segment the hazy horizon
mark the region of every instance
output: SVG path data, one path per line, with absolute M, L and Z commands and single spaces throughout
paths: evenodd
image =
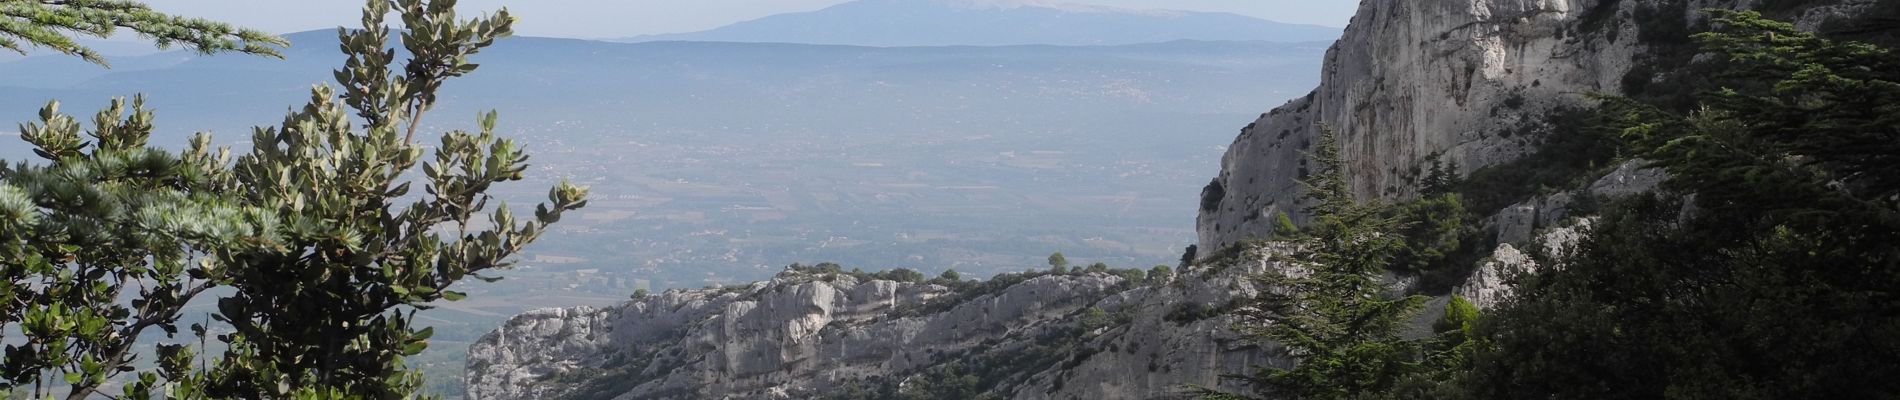
M 504 6 L 522 19 L 516 30 L 526 36 L 590 39 L 622 38 L 646 35 L 702 31 L 773 15 L 817 10 L 852 0 L 701 0 L 689 1 L 633 0 L 629 1 L 551 0 L 528 2 L 501 0 L 462 0 L 462 13 L 491 12 Z M 316 1 L 266 0 L 152 0 L 146 2 L 160 11 L 207 18 L 277 33 L 290 33 L 354 25 L 359 17 L 360 1 L 321 0 Z M 1357 7 L 1357 0 L 1060 0 L 1055 2 L 1137 9 L 1158 9 L 1231 13 L 1286 23 L 1344 27 Z

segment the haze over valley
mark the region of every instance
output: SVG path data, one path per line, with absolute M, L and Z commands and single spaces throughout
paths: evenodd
M 1 135 L 0 220 L 0 392 L 31 399 L 874 400 L 1367 399 L 1900 399 L 1900 392 L 1900 162 L 1900 0 L 1701 1 L 1697 0 L 697 0 L 364 0 L 355 5 L 283 0 L 0 0 L 0 62 L 0 117 L 20 123 Z
M 1321 46 L 1309 43 L 1185 42 L 1103 47 L 1014 47 L 878 48 L 773 44 L 681 43 L 624 44 L 516 37 L 481 55 L 484 71 L 449 89 L 428 122 L 444 129 L 468 128 L 478 110 L 500 110 L 503 132 L 530 148 L 535 168 L 527 184 L 503 186 L 502 190 L 546 187 L 534 182 L 567 179 L 594 186 L 596 199 L 580 218 L 532 250 L 529 271 L 595 270 L 610 276 L 651 281 L 653 289 L 735 283 L 766 277 L 790 262 L 834 261 L 869 268 L 957 269 L 979 275 L 1037 265 L 1048 252 L 1062 250 L 1079 259 L 1131 266 L 1172 262 L 1192 240 L 1192 198 L 1238 121 L 1311 85 Z M 210 131 L 225 144 L 248 140 L 248 127 L 275 123 L 257 116 L 281 114 L 331 69 L 330 32 L 290 35 L 299 44 L 286 62 L 234 57 L 188 58 L 169 53 L 122 61 L 110 73 L 35 64 L 67 62 L 34 58 L 0 65 L 13 94 L 0 103 L 8 120 L 29 121 L 40 99 L 65 99 L 68 112 L 99 107 L 107 97 L 143 92 L 160 115 L 161 143 L 180 144 L 192 130 Z M 615 283 L 589 292 L 618 295 L 629 290 Z M 540 199 L 543 193 L 510 193 L 521 204 Z M 7 158 L 27 156 L 22 148 L 8 146 Z M 12 77 L 51 76 L 35 83 Z
M 1266 41 L 1244 29 L 1231 40 L 1184 40 L 1097 46 L 1038 45 L 903 47 L 667 41 L 628 43 L 528 37 L 509 38 L 473 58 L 482 70 L 447 87 L 425 130 L 471 129 L 477 112 L 499 110 L 501 134 L 525 145 L 533 158 L 527 181 L 496 188 L 517 207 L 545 200 L 544 187 L 563 179 L 593 187 L 590 205 L 527 251 L 522 267 L 499 274 L 504 281 L 463 285 L 471 299 L 422 314 L 444 332 L 427 362 L 459 372 L 459 340 L 471 340 L 505 317 L 536 308 L 610 304 L 636 291 L 740 284 L 770 277 L 792 263 L 834 262 L 867 270 L 910 268 L 934 275 L 950 268 L 977 277 L 1038 267 L 1050 252 L 1061 251 L 1077 262 L 1136 267 L 1175 263 L 1193 241 L 1196 195 L 1241 121 L 1314 87 L 1326 43 L 1309 41 L 1318 27 L 1288 41 Z M 43 56 L 0 62 L 0 119 L 29 122 L 46 99 L 61 99 L 64 112 L 88 115 L 112 97 L 143 93 L 158 113 L 156 145 L 178 147 L 195 131 L 213 132 L 218 142 L 245 148 L 252 126 L 275 125 L 288 108 L 305 102 L 310 85 L 327 81 L 340 59 L 333 30 L 287 34 L 293 44 L 284 61 L 237 55 L 199 56 L 179 51 L 113 58 L 110 71 L 67 57 Z M 1144 23 L 1174 25 L 1175 19 L 1128 13 L 1114 26 L 1139 32 Z M 990 10 L 990 17 L 1029 23 L 1056 15 L 1029 10 Z M 27 159 L 26 148 L 0 145 L 0 159 Z M 1224 14 L 1215 20 L 1274 26 L 1271 22 Z M 922 16 L 949 10 L 917 1 Z M 905 2 L 867 1 L 888 10 Z

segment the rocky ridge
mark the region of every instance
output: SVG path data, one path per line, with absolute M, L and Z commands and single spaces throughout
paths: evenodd
M 1530 150 L 1529 135 L 1505 134 L 1519 130 L 1549 130 L 1532 117 L 1584 101 L 1579 93 L 1617 90 L 1614 84 L 1629 70 L 1639 46 L 1632 41 L 1620 44 L 1575 33 L 1584 15 L 1590 13 L 1593 1 L 1366 0 L 1344 35 L 1327 53 L 1320 88 L 1269 112 L 1243 130 L 1223 158 L 1221 174 L 1208 186 L 1198 224 L 1201 248 L 1218 249 L 1265 232 L 1271 217 L 1282 212 L 1298 217 L 1301 212 L 1299 179 L 1305 166 L 1303 156 L 1323 124 L 1340 134 L 1355 193 L 1364 198 L 1395 198 L 1410 195 L 1426 160 L 1437 156 L 1466 170 L 1517 158 Z
M 1355 193 L 1365 199 L 1401 199 L 1416 195 L 1419 180 L 1434 160 L 1457 166 L 1461 175 L 1533 154 L 1552 133 L 1574 127 L 1553 116 L 1595 107 L 1588 93 L 1620 94 L 1681 79 L 1678 62 L 1686 62 L 1685 37 L 1706 19 L 1699 10 L 1714 8 L 1756 8 L 1765 2 L 1724 0 L 1366 0 L 1338 42 L 1327 51 L 1321 85 L 1311 93 L 1272 110 L 1244 128 L 1223 157 L 1220 174 L 1204 189 L 1198 226 L 1200 249 L 1219 249 L 1271 232 L 1273 217 L 1283 212 L 1301 220 L 1303 190 L 1297 183 L 1305 172 L 1304 155 L 1323 125 L 1339 133 Z M 1793 20 L 1806 30 L 1856 16 L 1875 2 L 1855 0 L 1811 0 L 1777 4 L 1774 17 Z
M 518 316 L 471 347 L 466 381 L 469 399 L 593 398 L 606 399 L 817 398 L 854 391 L 894 390 L 924 383 L 918 377 L 950 371 L 978 375 L 987 399 L 1172 398 L 1186 385 L 1227 387 L 1219 376 L 1287 362 L 1233 332 L 1233 301 L 1261 291 L 1246 276 L 1283 268 L 1270 253 L 1287 249 L 1268 247 L 1219 252 L 1251 238 L 1268 236 L 1273 215 L 1284 212 L 1299 218 L 1303 156 L 1322 124 L 1341 133 L 1354 191 L 1367 199 L 1403 199 L 1415 195 L 1420 172 L 1436 161 L 1456 163 L 1460 175 L 1516 160 L 1537 151 L 1566 121 L 1549 116 L 1593 107 L 1587 93 L 1615 94 L 1664 80 L 1655 70 L 1658 44 L 1645 37 L 1645 31 L 1676 30 L 1698 22 L 1697 8 L 1754 8 L 1760 1 L 1688 0 L 1365 0 L 1345 35 L 1327 54 L 1323 84 L 1312 93 L 1264 114 L 1242 132 L 1223 158 L 1221 173 L 1204 189 L 1198 226 L 1201 254 L 1228 254 L 1170 279 L 1138 281 L 1103 273 L 999 277 L 987 283 L 899 282 L 850 274 L 789 271 L 768 282 L 736 288 L 668 291 L 615 307 L 544 310 Z M 1490 214 L 1483 222 L 1499 244 L 1452 292 L 1486 308 L 1509 296 L 1511 273 L 1563 267 L 1558 258 L 1589 230 L 1590 220 L 1578 203 L 1653 190 L 1663 177 L 1636 161 L 1614 166 L 1575 190 L 1529 195 Z M 1779 11 L 1809 29 L 1861 10 L 1868 1 L 1815 0 Z M 1417 279 L 1395 276 L 1398 291 Z M 1442 296 L 1427 309 L 1443 307 Z
M 470 347 L 466 381 L 470 400 L 579 398 L 592 399 L 819 398 L 850 388 L 874 390 L 912 384 L 905 379 L 953 363 L 984 365 L 984 394 L 1008 399 L 1147 398 L 1178 396 L 1186 384 L 1223 388 L 1222 374 L 1243 372 L 1272 361 L 1259 347 L 1243 342 L 1228 328 L 1234 321 L 1224 307 L 1258 290 L 1246 277 L 1276 267 L 1269 257 L 1259 254 L 1170 278 L 1135 280 L 1108 273 L 1039 274 L 1000 278 L 1013 284 L 913 283 L 866 279 L 851 274 L 787 271 L 771 281 L 740 288 L 666 291 L 616 307 L 542 310 L 517 316 Z

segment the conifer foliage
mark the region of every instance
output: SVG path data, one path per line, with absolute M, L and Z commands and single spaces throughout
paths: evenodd
M 1733 64 L 1717 81 L 1721 86 L 1698 97 L 1704 108 L 1685 116 L 1622 99 L 1608 105 L 1623 117 L 1623 138 L 1636 155 L 1671 173 L 1664 194 L 1614 203 L 1561 269 L 1524 277 L 1515 300 L 1508 301 L 1477 331 L 1488 343 L 1477 352 L 1463 398 L 1521 399 L 1646 398 L 1894 398 L 1900 395 L 1900 343 L 1900 300 L 1893 294 L 1900 277 L 1900 113 L 1900 59 L 1888 48 L 1828 39 L 1751 12 L 1714 11 L 1715 31 L 1695 36 L 1707 51 Z
M 1404 246 L 1397 221 L 1377 204 L 1359 202 L 1351 196 L 1336 134 L 1329 128 L 1324 128 L 1310 156 L 1317 168 L 1305 183 L 1312 206 L 1309 211 L 1314 218 L 1306 233 L 1290 239 L 1295 252 L 1286 260 L 1292 268 L 1256 278 L 1268 288 L 1239 313 L 1248 320 L 1239 327 L 1248 337 L 1281 345 L 1296 363 L 1292 368 L 1264 370 L 1242 378 L 1260 387 L 1260 394 L 1275 398 L 1318 399 L 1363 398 L 1386 391 L 1417 366 L 1421 344 L 1397 336 L 1404 322 L 1422 307 L 1425 297 L 1393 295 L 1381 277 Z M 1248 398 L 1238 394 L 1214 394 L 1209 398 Z
M 48 394 L 53 383 L 68 385 L 71 398 L 83 398 L 132 370 L 139 356 L 155 357 L 159 368 L 131 375 L 118 398 L 415 398 L 422 379 L 402 362 L 425 349 L 432 331 L 415 327 L 415 312 L 434 302 L 461 300 L 454 284 L 512 264 L 512 259 L 569 211 L 585 206 L 586 189 L 563 183 L 549 190 L 548 201 L 522 217 L 487 193 L 494 184 L 522 180 L 529 159 L 518 144 L 495 136 L 496 113 L 480 115 L 477 132 L 447 132 L 429 155 L 414 140 L 422 116 L 431 108 L 444 81 L 476 70 L 468 57 L 511 33 L 513 18 L 505 11 L 472 19 L 458 18 L 453 0 L 369 0 L 359 29 L 339 31 L 348 62 L 335 73 L 341 91 L 319 84 L 306 105 L 288 114 L 280 126 L 254 129 L 249 152 L 233 159 L 227 149 L 212 149 L 210 137 L 199 135 L 181 155 L 146 147 L 154 118 L 138 101 L 118 102 L 95 118 L 91 143 L 81 137 L 80 124 L 51 105 L 21 135 L 48 164 L 21 163 L 0 170 L 0 322 L 24 340 L 9 340 L 0 369 L 0 385 Z M 216 324 L 190 324 L 197 343 L 166 340 L 146 355 L 133 350 L 142 333 L 154 327 L 175 338 L 184 303 L 217 287 L 230 294 L 216 300 Z M 384 17 L 401 15 L 407 60 L 397 60 Z M 196 354 L 208 347 L 222 347 L 222 354 Z M 76 5 L 105 5 L 111 2 L 71 2 Z
M 105 58 L 94 50 L 77 42 L 75 36 L 106 38 L 123 28 L 153 40 L 161 48 L 179 45 L 206 54 L 221 52 L 235 52 L 280 57 L 278 48 L 289 45 L 283 39 L 255 30 L 239 28 L 223 23 L 203 19 L 175 16 L 158 12 L 141 2 L 126 0 L 0 0 L 0 48 L 24 54 L 32 47 L 39 47 L 78 57 L 95 64 L 107 65 Z
M 220 283 L 228 270 L 208 256 L 214 252 L 255 250 L 279 242 L 275 213 L 242 204 L 223 194 L 229 187 L 228 156 L 212 151 L 208 137 L 200 135 L 183 154 L 171 154 L 145 145 L 152 131 L 153 114 L 136 98 L 129 105 L 122 99 L 95 115 L 89 130 L 53 103 L 40 110 L 41 121 L 24 125 L 21 136 L 47 163 L 0 166 L 0 324 L 9 338 L 0 367 L 0 389 L 27 390 L 37 397 L 52 393 L 57 384 L 73 399 L 87 398 L 109 382 L 131 372 L 140 335 L 161 331 L 175 335 L 185 304 Z M 135 373 L 137 382 L 152 382 L 180 371 L 170 369 Z M 185 355 L 176 346 L 160 346 L 160 356 L 175 362 Z

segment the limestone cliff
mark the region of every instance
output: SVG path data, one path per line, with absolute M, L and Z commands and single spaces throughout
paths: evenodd
M 1223 158 L 1219 175 L 1204 189 L 1198 225 L 1200 249 L 1221 249 L 1250 237 L 1265 237 L 1275 216 L 1283 211 L 1299 219 L 1304 153 L 1322 125 L 1333 128 L 1341 137 L 1354 191 L 1363 198 L 1398 199 L 1416 194 L 1418 180 L 1434 158 L 1460 167 L 1462 173 L 1516 159 L 1535 150 L 1560 123 L 1551 115 L 1592 106 L 1588 93 L 1619 94 L 1635 88 L 1685 78 L 1676 69 L 1693 53 L 1682 48 L 1687 36 L 1704 18 L 1698 10 L 1709 8 L 1753 8 L 1760 1 L 1686 0 L 1365 0 L 1341 39 L 1327 52 L 1321 85 L 1309 95 L 1273 109 L 1242 130 Z M 1876 2 L 1855 0 L 1815 0 L 1775 2 L 1775 15 L 1811 29 L 1869 7 Z
M 1244 372 L 1271 360 L 1258 347 L 1236 339 L 1224 306 L 1257 290 L 1245 276 L 1273 267 L 1257 255 L 1175 277 L 1137 281 L 1106 273 L 1018 276 L 985 283 L 900 283 L 845 274 L 789 271 L 772 280 L 741 288 L 668 291 L 614 307 L 545 310 L 519 315 L 470 347 L 466 380 L 469 399 L 803 399 L 842 394 L 849 390 L 886 391 L 914 384 L 912 377 L 959 367 L 963 375 L 983 377 L 978 386 L 986 395 L 1008 399 L 1165 398 L 1179 394 L 1184 385 L 1222 386 L 1221 374 Z
M 1198 222 L 1200 254 L 1224 254 L 1174 278 L 1135 281 L 1115 274 L 1012 275 L 985 282 L 896 282 L 859 274 L 795 270 L 747 287 L 670 291 L 609 308 L 546 310 L 520 315 L 470 347 L 466 382 L 471 400 L 565 398 L 597 399 L 814 398 L 856 393 L 884 393 L 966 377 L 986 399 L 1136 399 L 1177 397 L 1184 385 L 1226 387 L 1220 376 L 1286 362 L 1233 333 L 1233 301 L 1258 293 L 1248 275 L 1277 268 L 1270 246 L 1239 252 L 1220 251 L 1246 238 L 1267 236 L 1275 213 L 1299 214 L 1303 155 L 1323 123 L 1342 134 L 1353 190 L 1363 198 L 1401 199 L 1417 194 L 1417 181 L 1432 159 L 1455 163 L 1464 175 L 1538 152 L 1565 122 L 1550 116 L 1593 107 L 1587 93 L 1629 93 L 1668 84 L 1685 73 L 1669 69 L 1691 58 L 1681 42 L 1707 7 L 1753 7 L 1761 2 L 1721 0 L 1365 0 L 1344 35 L 1327 54 L 1320 88 L 1263 115 L 1243 130 L 1222 160 L 1221 171 L 1204 191 Z M 1632 162 L 1596 171 L 1576 187 L 1510 197 L 1482 213 L 1499 246 L 1451 291 L 1488 307 L 1509 295 L 1508 274 L 1532 270 L 1584 236 L 1591 220 L 1571 210 L 1577 201 L 1648 191 L 1663 177 Z M 1813 28 L 1874 3 L 1860 0 L 1814 0 L 1774 3 L 1777 16 Z M 1395 277 L 1401 287 L 1417 277 Z M 1426 309 L 1442 308 L 1442 297 Z

